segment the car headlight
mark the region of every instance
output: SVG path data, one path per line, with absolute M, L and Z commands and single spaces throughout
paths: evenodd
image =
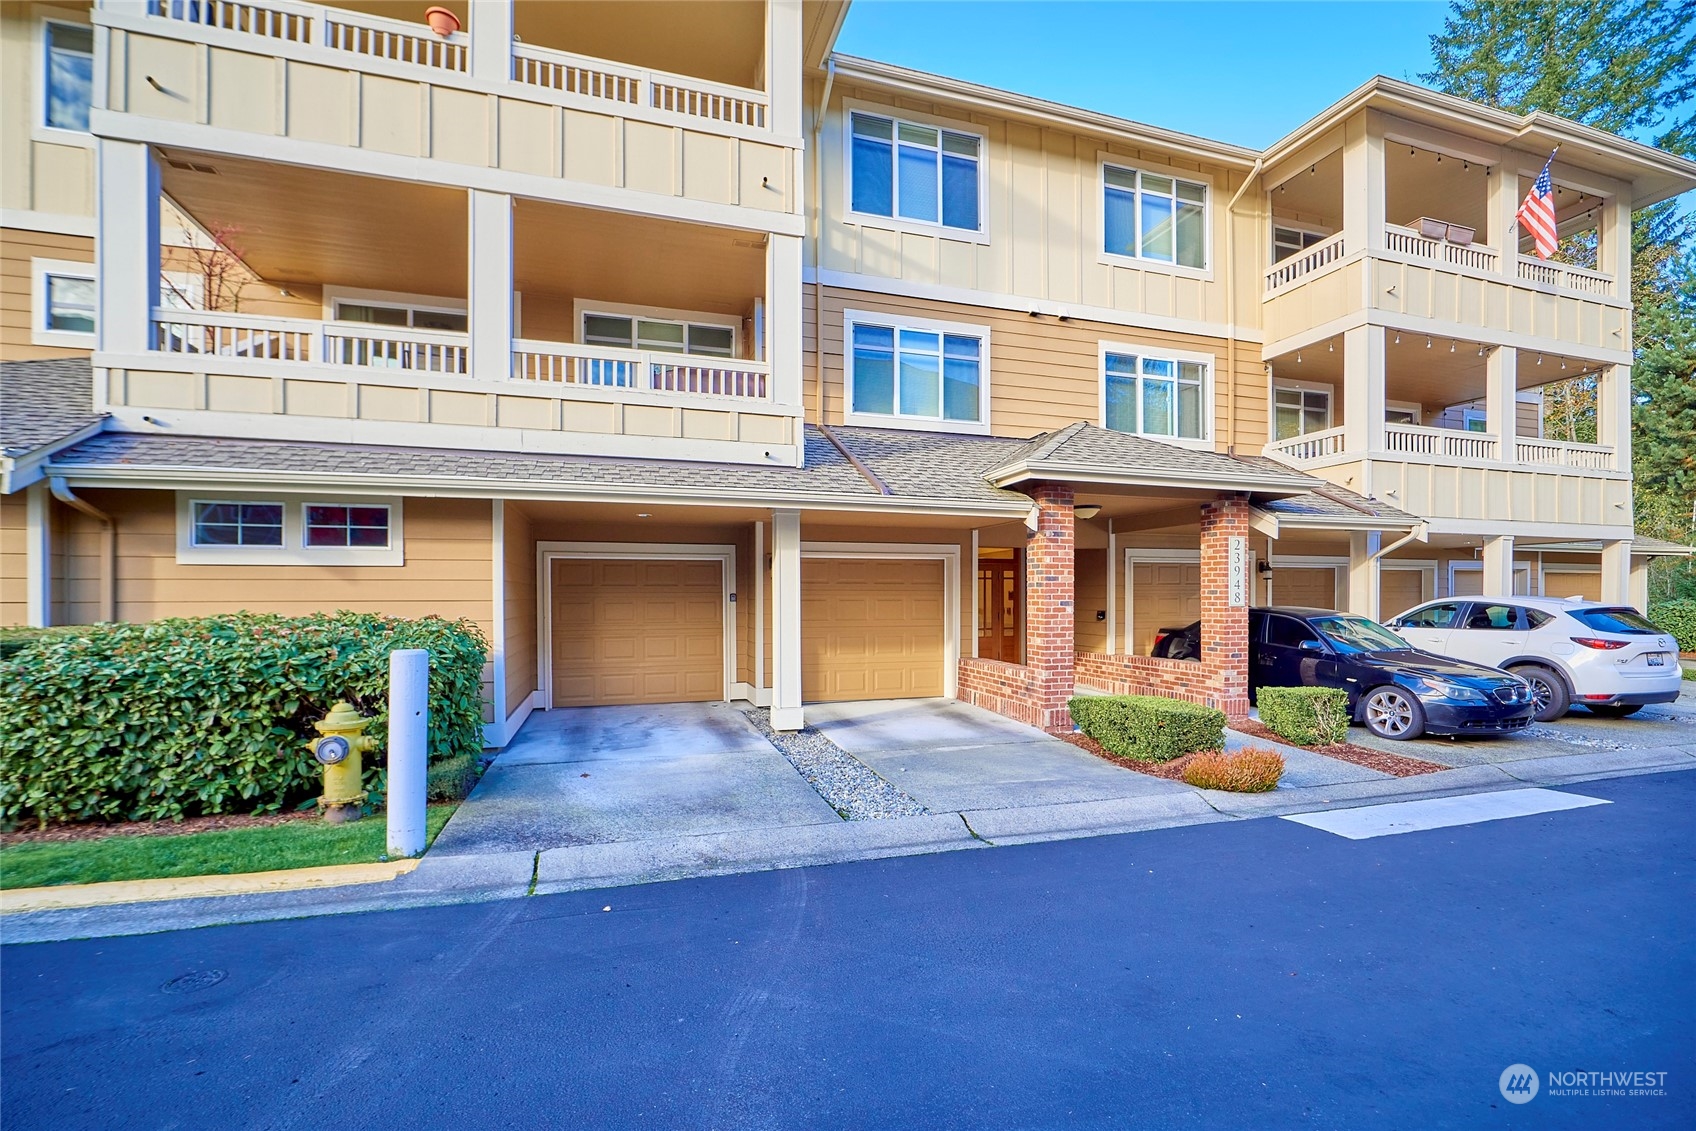
M 1431 677 L 1421 677 L 1413 681 L 1416 692 L 1422 698 L 1440 698 L 1458 701 L 1483 702 L 1486 698 L 1483 692 L 1475 688 L 1450 681 Z

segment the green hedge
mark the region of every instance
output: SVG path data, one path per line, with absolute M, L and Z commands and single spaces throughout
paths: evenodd
M 56 632 L 0 661 L 0 826 L 35 821 L 172 819 L 188 815 L 273 811 L 305 801 L 321 792 L 320 774 L 305 745 L 312 723 L 343 697 L 374 720 L 368 731 L 380 744 L 365 760 L 367 787 L 382 792 L 389 651 L 422 647 L 431 653 L 429 742 L 432 765 L 475 763 L 482 746 L 482 674 L 487 646 L 477 625 L 431 617 L 413 620 L 342 612 L 293 618 L 248 613 L 93 626 Z
M 1260 687 L 1257 698 L 1260 722 L 1281 737 L 1299 746 L 1330 745 L 1346 741 L 1350 719 L 1347 692 L 1339 688 L 1304 687 Z
M 1080 730 L 1114 755 L 1148 761 L 1165 762 L 1199 750 L 1222 750 L 1226 717 L 1221 710 L 1186 701 L 1154 696 L 1083 696 L 1070 699 L 1067 707 Z
M 1696 652 L 1696 599 L 1684 598 L 1651 605 L 1648 611 L 1648 617 L 1656 626 L 1674 635 L 1680 652 Z

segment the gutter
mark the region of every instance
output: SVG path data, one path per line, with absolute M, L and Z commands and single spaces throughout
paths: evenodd
M 836 73 L 836 59 L 833 53 L 826 62 L 825 80 L 812 128 L 813 202 L 812 211 L 814 264 L 813 278 L 815 362 L 816 423 L 822 427 L 824 423 L 824 387 L 823 284 L 821 279 L 823 194 L 822 148 L 822 127 L 827 112 Z M 847 453 L 838 442 L 838 448 Z
M 1384 547 L 1368 558 L 1375 561 L 1384 557 L 1395 550 L 1416 540 L 1423 543 L 1428 541 L 1429 535 L 1428 523 L 1422 522 L 1416 526 L 1406 536 Z
M 49 487 L 53 496 L 63 503 L 94 519 L 102 524 L 102 541 L 99 621 L 104 622 L 116 621 L 116 522 L 112 517 L 73 493 L 62 476 L 49 476 Z

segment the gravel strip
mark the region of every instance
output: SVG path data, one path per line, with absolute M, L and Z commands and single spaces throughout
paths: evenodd
M 796 732 L 775 732 L 770 725 L 768 708 L 756 708 L 745 712 L 756 729 L 774 745 L 819 794 L 845 820 L 872 820 L 927 815 L 930 811 L 812 727 Z

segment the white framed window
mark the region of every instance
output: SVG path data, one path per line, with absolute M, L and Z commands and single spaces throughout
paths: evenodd
M 1111 261 L 1135 261 L 1139 267 L 1154 264 L 1205 271 L 1209 264 L 1208 184 L 1198 181 L 1103 160 L 1100 164 L 1103 198 L 1103 255 Z
M 896 318 L 876 313 L 850 310 L 844 313 L 847 419 L 850 424 L 891 426 L 953 432 L 988 433 L 990 332 L 986 326 L 913 318 Z
M 35 345 L 90 349 L 95 347 L 97 296 L 95 268 L 91 263 L 36 258 L 31 260 L 32 290 L 31 321 L 31 341 Z
M 1279 379 L 1274 386 L 1274 440 L 1284 440 L 1332 428 L 1332 386 L 1318 383 Z
M 50 18 L 40 21 L 40 59 L 41 63 L 39 127 L 60 135 L 56 140 L 63 140 L 63 134 L 88 134 L 93 88 L 94 49 L 92 28 L 84 24 Z M 92 138 L 76 140 L 81 144 L 92 144 Z
M 1422 405 L 1414 402 L 1386 401 L 1385 418 L 1386 423 L 1418 426 L 1422 423 L 1423 417 Z
M 1272 261 L 1275 264 L 1312 246 L 1328 238 L 1332 234 L 1318 229 L 1284 223 L 1275 223 L 1273 227 L 1273 238 Z
M 1464 408 L 1461 413 L 1462 419 L 1462 426 L 1465 431 L 1477 433 L 1488 433 L 1488 420 L 1486 411 L 1482 409 Z
M 982 232 L 986 198 L 984 168 L 986 141 L 980 133 L 931 122 L 920 122 L 873 110 L 850 109 L 845 140 L 849 209 L 859 215 L 889 218 L 927 228 L 966 233 Z
M 1102 427 L 1202 448 L 1211 445 L 1213 398 L 1211 375 L 1215 359 L 1211 356 L 1158 349 L 1149 351 L 1135 345 L 1103 342 L 1101 347 L 1102 399 Z
M 403 566 L 403 507 L 400 498 L 281 498 L 270 494 L 221 492 L 178 492 L 177 497 L 177 562 L 185 564 L 368 566 Z
M 323 297 L 325 320 L 340 321 L 437 332 L 464 333 L 468 331 L 468 305 L 466 300 L 439 296 L 325 286 Z
M 586 310 L 580 315 L 581 344 L 731 358 L 736 357 L 737 329 L 731 325 Z

